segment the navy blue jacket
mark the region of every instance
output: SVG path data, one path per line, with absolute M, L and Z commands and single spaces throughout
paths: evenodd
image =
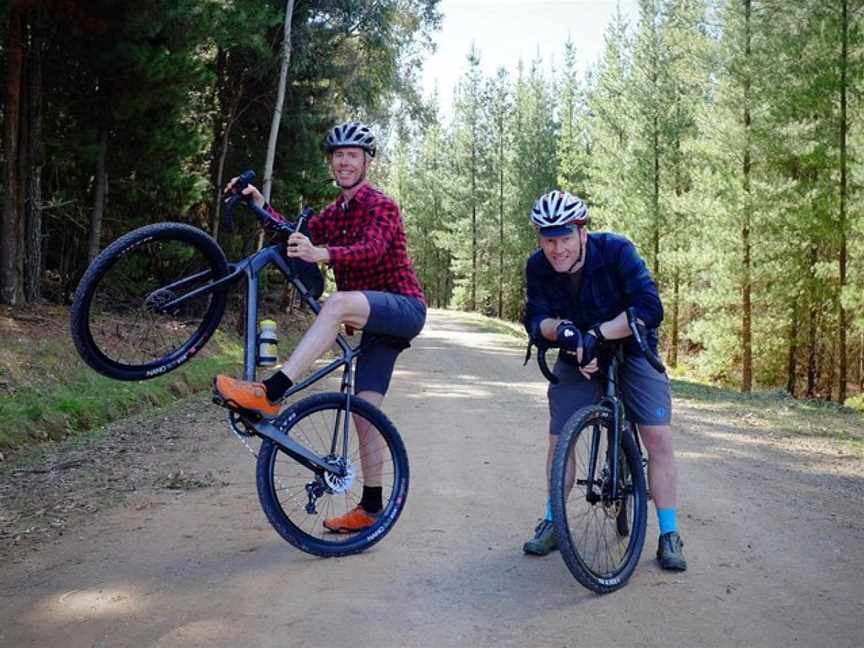
M 589 233 L 587 240 L 586 260 L 582 270 L 582 278 L 576 298 L 572 299 L 566 288 L 567 275 L 556 272 L 540 249 L 531 256 L 526 264 L 527 296 L 524 324 L 529 334 L 536 339 L 540 338 L 540 321 L 549 318 L 571 319 L 578 328 L 583 330 L 612 319 L 629 307 L 633 307 L 638 317 L 644 321 L 648 330 L 648 343 L 656 352 L 657 346 L 656 330 L 663 318 L 663 309 L 656 284 L 634 245 L 625 237 L 611 233 Z M 627 352 L 639 354 L 638 346 L 632 338 L 627 344 Z

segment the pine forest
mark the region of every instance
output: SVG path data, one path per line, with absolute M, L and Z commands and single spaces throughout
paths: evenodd
M 628 20 L 620 10 L 605 30 L 602 56 L 587 68 L 577 65 L 579 42 L 560 42 L 555 55 L 486 73 L 480 48 L 467 50 L 450 106 L 423 92 L 419 79 L 442 19 L 437 0 L 27 0 L 3 3 L 0 60 L 6 77 L 2 97 L 0 302 L 10 306 L 39 303 L 68 304 L 89 261 L 116 237 L 146 223 L 170 220 L 190 223 L 211 232 L 230 255 L 249 253 L 257 243 L 254 222 L 239 222 L 230 232 L 222 221 L 220 194 L 228 179 L 246 169 L 255 169 L 272 203 L 289 215 L 307 204 L 319 210 L 336 196 L 320 143 L 336 121 L 358 119 L 373 124 L 382 144 L 372 181 L 400 203 L 414 263 L 431 306 L 472 311 L 519 322 L 525 302 L 525 261 L 538 245 L 528 215 L 536 197 L 556 187 L 579 195 L 590 205 L 590 230 L 619 232 L 633 240 L 658 284 L 665 309 L 660 346 L 673 373 L 749 391 L 778 388 L 794 396 L 864 405 L 864 4 L 861 0 L 640 0 L 637 20 Z

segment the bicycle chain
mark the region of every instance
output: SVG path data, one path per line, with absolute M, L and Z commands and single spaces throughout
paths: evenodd
M 247 439 L 252 438 L 252 435 L 244 435 L 239 433 L 234 423 L 231 419 L 231 412 L 228 413 L 229 421 L 229 427 L 234 435 L 246 448 L 257 460 L 258 454 L 250 445 L 247 441 Z M 274 478 L 279 488 L 284 490 L 286 487 L 284 483 L 280 480 L 278 476 L 274 475 Z

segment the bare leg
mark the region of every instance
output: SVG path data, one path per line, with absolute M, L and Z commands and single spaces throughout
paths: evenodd
M 309 369 L 316 360 L 320 357 L 334 344 L 341 324 L 345 324 L 360 329 L 366 325 L 370 312 L 370 307 L 365 294 L 359 291 L 337 292 L 328 298 L 319 314 L 296 348 L 280 370 L 294 382 L 298 381 Z
M 649 485 L 656 509 L 675 508 L 677 503 L 677 493 L 678 471 L 675 459 L 671 428 L 670 426 L 653 426 L 639 425 L 639 432 L 649 456 L 648 471 Z
M 358 436 L 362 474 L 362 481 L 365 486 L 372 487 L 382 486 L 383 462 L 386 456 L 384 439 L 372 428 L 365 418 L 353 414 L 354 421 Z M 362 391 L 357 393 L 358 397 L 367 401 L 376 407 L 380 408 L 384 398 L 383 394 L 371 391 Z

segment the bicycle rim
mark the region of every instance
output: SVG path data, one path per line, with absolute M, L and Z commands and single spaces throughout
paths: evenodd
M 611 497 L 612 489 L 610 463 L 612 455 L 610 445 L 612 422 L 611 412 L 602 408 L 591 408 L 581 416 L 574 416 L 573 424 L 564 427 L 553 466 L 552 487 L 553 507 L 562 555 L 571 572 L 585 586 L 598 593 L 607 593 L 620 588 L 626 583 L 638 563 L 644 543 L 647 508 L 645 480 L 635 443 L 629 434 L 623 434 L 619 455 L 627 467 L 618 475 L 619 497 Z
M 346 476 L 340 477 L 331 472 L 311 469 L 297 462 L 274 443 L 264 440 L 259 454 L 257 482 L 261 504 L 271 523 L 283 538 L 302 551 L 325 557 L 351 554 L 364 550 L 379 540 L 392 528 L 404 505 L 408 482 L 407 454 L 396 430 L 381 412 L 364 401 L 352 398 L 352 414 L 348 429 L 348 449 L 343 453 L 345 398 L 343 394 L 322 394 L 307 398 L 280 415 L 279 423 L 289 436 L 320 457 L 329 457 L 333 464 L 345 467 Z M 352 532 L 336 532 L 324 526 L 324 521 L 332 521 L 349 513 L 360 504 L 364 485 L 380 487 L 383 507 L 370 527 Z M 365 444 L 360 444 L 357 422 L 365 428 Z
M 116 251 L 99 264 L 90 289 L 86 309 L 86 335 L 90 364 L 113 377 L 133 379 L 149 378 L 169 371 L 196 353 L 205 343 L 216 327 L 224 309 L 225 297 L 223 292 L 207 292 L 166 310 L 164 305 L 210 283 L 228 272 L 223 261 L 197 239 L 173 236 L 171 228 L 161 228 L 151 237 L 143 237 Z

